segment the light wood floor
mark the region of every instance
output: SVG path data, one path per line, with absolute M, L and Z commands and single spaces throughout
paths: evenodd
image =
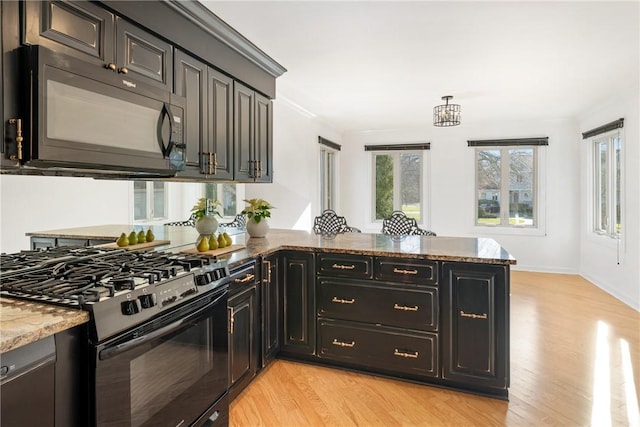
M 511 272 L 511 382 L 509 402 L 333 369 L 277 360 L 261 373 L 231 405 L 231 426 L 574 426 L 639 426 L 638 397 L 640 389 L 640 313 L 622 303 L 579 276 L 528 272 Z

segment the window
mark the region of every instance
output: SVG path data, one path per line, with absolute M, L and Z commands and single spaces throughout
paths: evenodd
M 522 227 L 537 227 L 537 168 L 538 146 L 495 146 L 489 147 L 476 148 L 476 225 L 487 226 Z
M 615 132 L 597 136 L 593 138 L 594 168 L 593 174 L 594 180 L 594 232 L 616 238 L 620 236 L 622 227 L 621 208 L 621 167 L 622 141 L 619 133 Z
M 407 216 L 415 219 L 421 223 L 423 215 L 422 209 L 423 181 L 423 157 L 421 151 L 396 151 L 392 152 L 372 152 L 373 162 L 373 196 L 374 204 L 372 221 L 379 221 L 390 216 L 394 210 L 403 211 Z
M 156 181 L 134 181 L 134 221 L 141 221 L 145 222 L 162 220 L 167 218 L 167 202 L 166 187 L 164 182 Z
M 336 210 L 335 181 L 335 164 L 336 152 L 327 148 L 320 148 L 320 181 L 321 211 L 328 209 Z
M 337 210 L 337 189 L 336 180 L 338 155 L 341 149 L 341 145 L 320 136 L 319 135 L 318 142 L 320 145 L 320 163 L 319 167 L 320 197 L 320 213 L 326 209 Z
M 238 197 L 236 184 L 223 183 L 223 184 L 209 183 L 204 184 L 203 197 L 210 199 L 216 199 L 220 202 L 222 206 L 220 210 L 220 213 L 223 217 L 232 218 L 239 212 L 238 207 Z

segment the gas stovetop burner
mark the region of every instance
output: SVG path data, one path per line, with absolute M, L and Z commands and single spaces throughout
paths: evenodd
M 2 295 L 27 299 L 87 310 L 91 313 L 92 321 L 89 326 L 94 330 L 93 339 L 100 340 L 173 308 L 199 295 L 226 285 L 230 280 L 226 262 L 202 255 L 180 254 L 150 251 L 131 251 L 120 249 L 106 250 L 98 248 L 64 247 L 41 251 L 24 251 L 16 254 L 2 255 L 2 265 L 0 269 L 0 290 Z

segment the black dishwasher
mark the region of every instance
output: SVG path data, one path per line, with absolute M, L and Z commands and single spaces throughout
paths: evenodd
M 33 343 L 12 350 L 0 355 L 0 399 L 1 417 L 0 421 L 3 427 L 13 427 L 34 426 L 43 427 L 54 426 L 54 372 L 56 357 L 56 350 L 54 337 L 50 336 Z

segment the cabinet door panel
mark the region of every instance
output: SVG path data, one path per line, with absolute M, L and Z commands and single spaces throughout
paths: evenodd
M 482 266 L 476 264 L 444 263 L 443 268 L 444 283 L 443 308 L 446 314 L 443 319 L 443 326 L 446 343 L 443 371 L 444 378 L 468 383 L 493 387 L 506 388 L 508 384 L 509 345 L 508 340 L 508 267 Z
M 255 172 L 254 163 L 254 140 L 255 136 L 254 127 L 255 123 L 254 118 L 255 111 L 254 106 L 254 100 L 255 92 L 237 82 L 234 83 L 234 127 L 235 161 L 235 180 L 240 181 L 252 181 Z
M 214 169 L 214 178 L 221 179 L 233 179 L 233 113 L 233 80 L 229 77 L 210 68 L 208 68 L 208 138 L 207 151 L 213 153 L 216 165 Z
M 262 367 L 266 366 L 275 356 L 279 350 L 280 346 L 280 319 L 281 309 L 278 276 L 279 264 L 277 255 L 266 257 L 263 262 L 262 287 L 262 339 L 263 343 L 262 356 Z
M 136 77 L 143 77 L 145 82 L 172 93 L 173 83 L 173 51 L 171 45 L 123 19 L 117 17 L 116 22 L 116 56 L 118 69 L 127 68 L 129 73 L 133 73 Z
M 319 344 L 319 357 L 326 358 L 356 364 L 361 368 L 369 369 L 373 368 L 377 370 L 433 377 L 438 376 L 438 342 L 437 335 L 432 333 L 407 332 L 397 329 L 386 328 L 378 325 L 367 325 L 327 320 L 319 320 L 318 324 Z
M 285 252 L 282 257 L 282 267 L 284 271 L 282 278 L 282 291 L 284 307 L 283 331 L 282 335 L 283 339 L 282 346 L 283 351 L 305 354 L 315 354 L 315 302 L 314 295 L 315 291 L 314 280 L 314 259 L 312 254 Z
M 114 61 L 114 16 L 109 12 L 90 2 L 28 1 L 25 5 L 25 43 L 45 46 L 53 50 L 105 65 Z
M 272 116 L 272 105 L 271 100 L 256 93 L 255 98 L 256 111 L 255 112 L 255 151 L 254 160 L 258 160 L 256 181 L 263 182 L 272 182 L 272 155 L 273 149 L 272 144 L 273 134 L 272 125 L 273 121 Z
M 232 397 L 238 394 L 252 379 L 258 370 L 259 356 L 259 312 L 257 288 L 255 285 L 249 287 L 230 297 L 228 303 L 230 311 L 229 357 L 229 383 Z
M 207 136 L 207 85 L 207 66 L 203 63 L 181 51 L 176 51 L 175 62 L 175 93 L 186 98 L 186 107 L 184 121 L 186 152 L 186 165 L 200 168 L 200 153 Z

